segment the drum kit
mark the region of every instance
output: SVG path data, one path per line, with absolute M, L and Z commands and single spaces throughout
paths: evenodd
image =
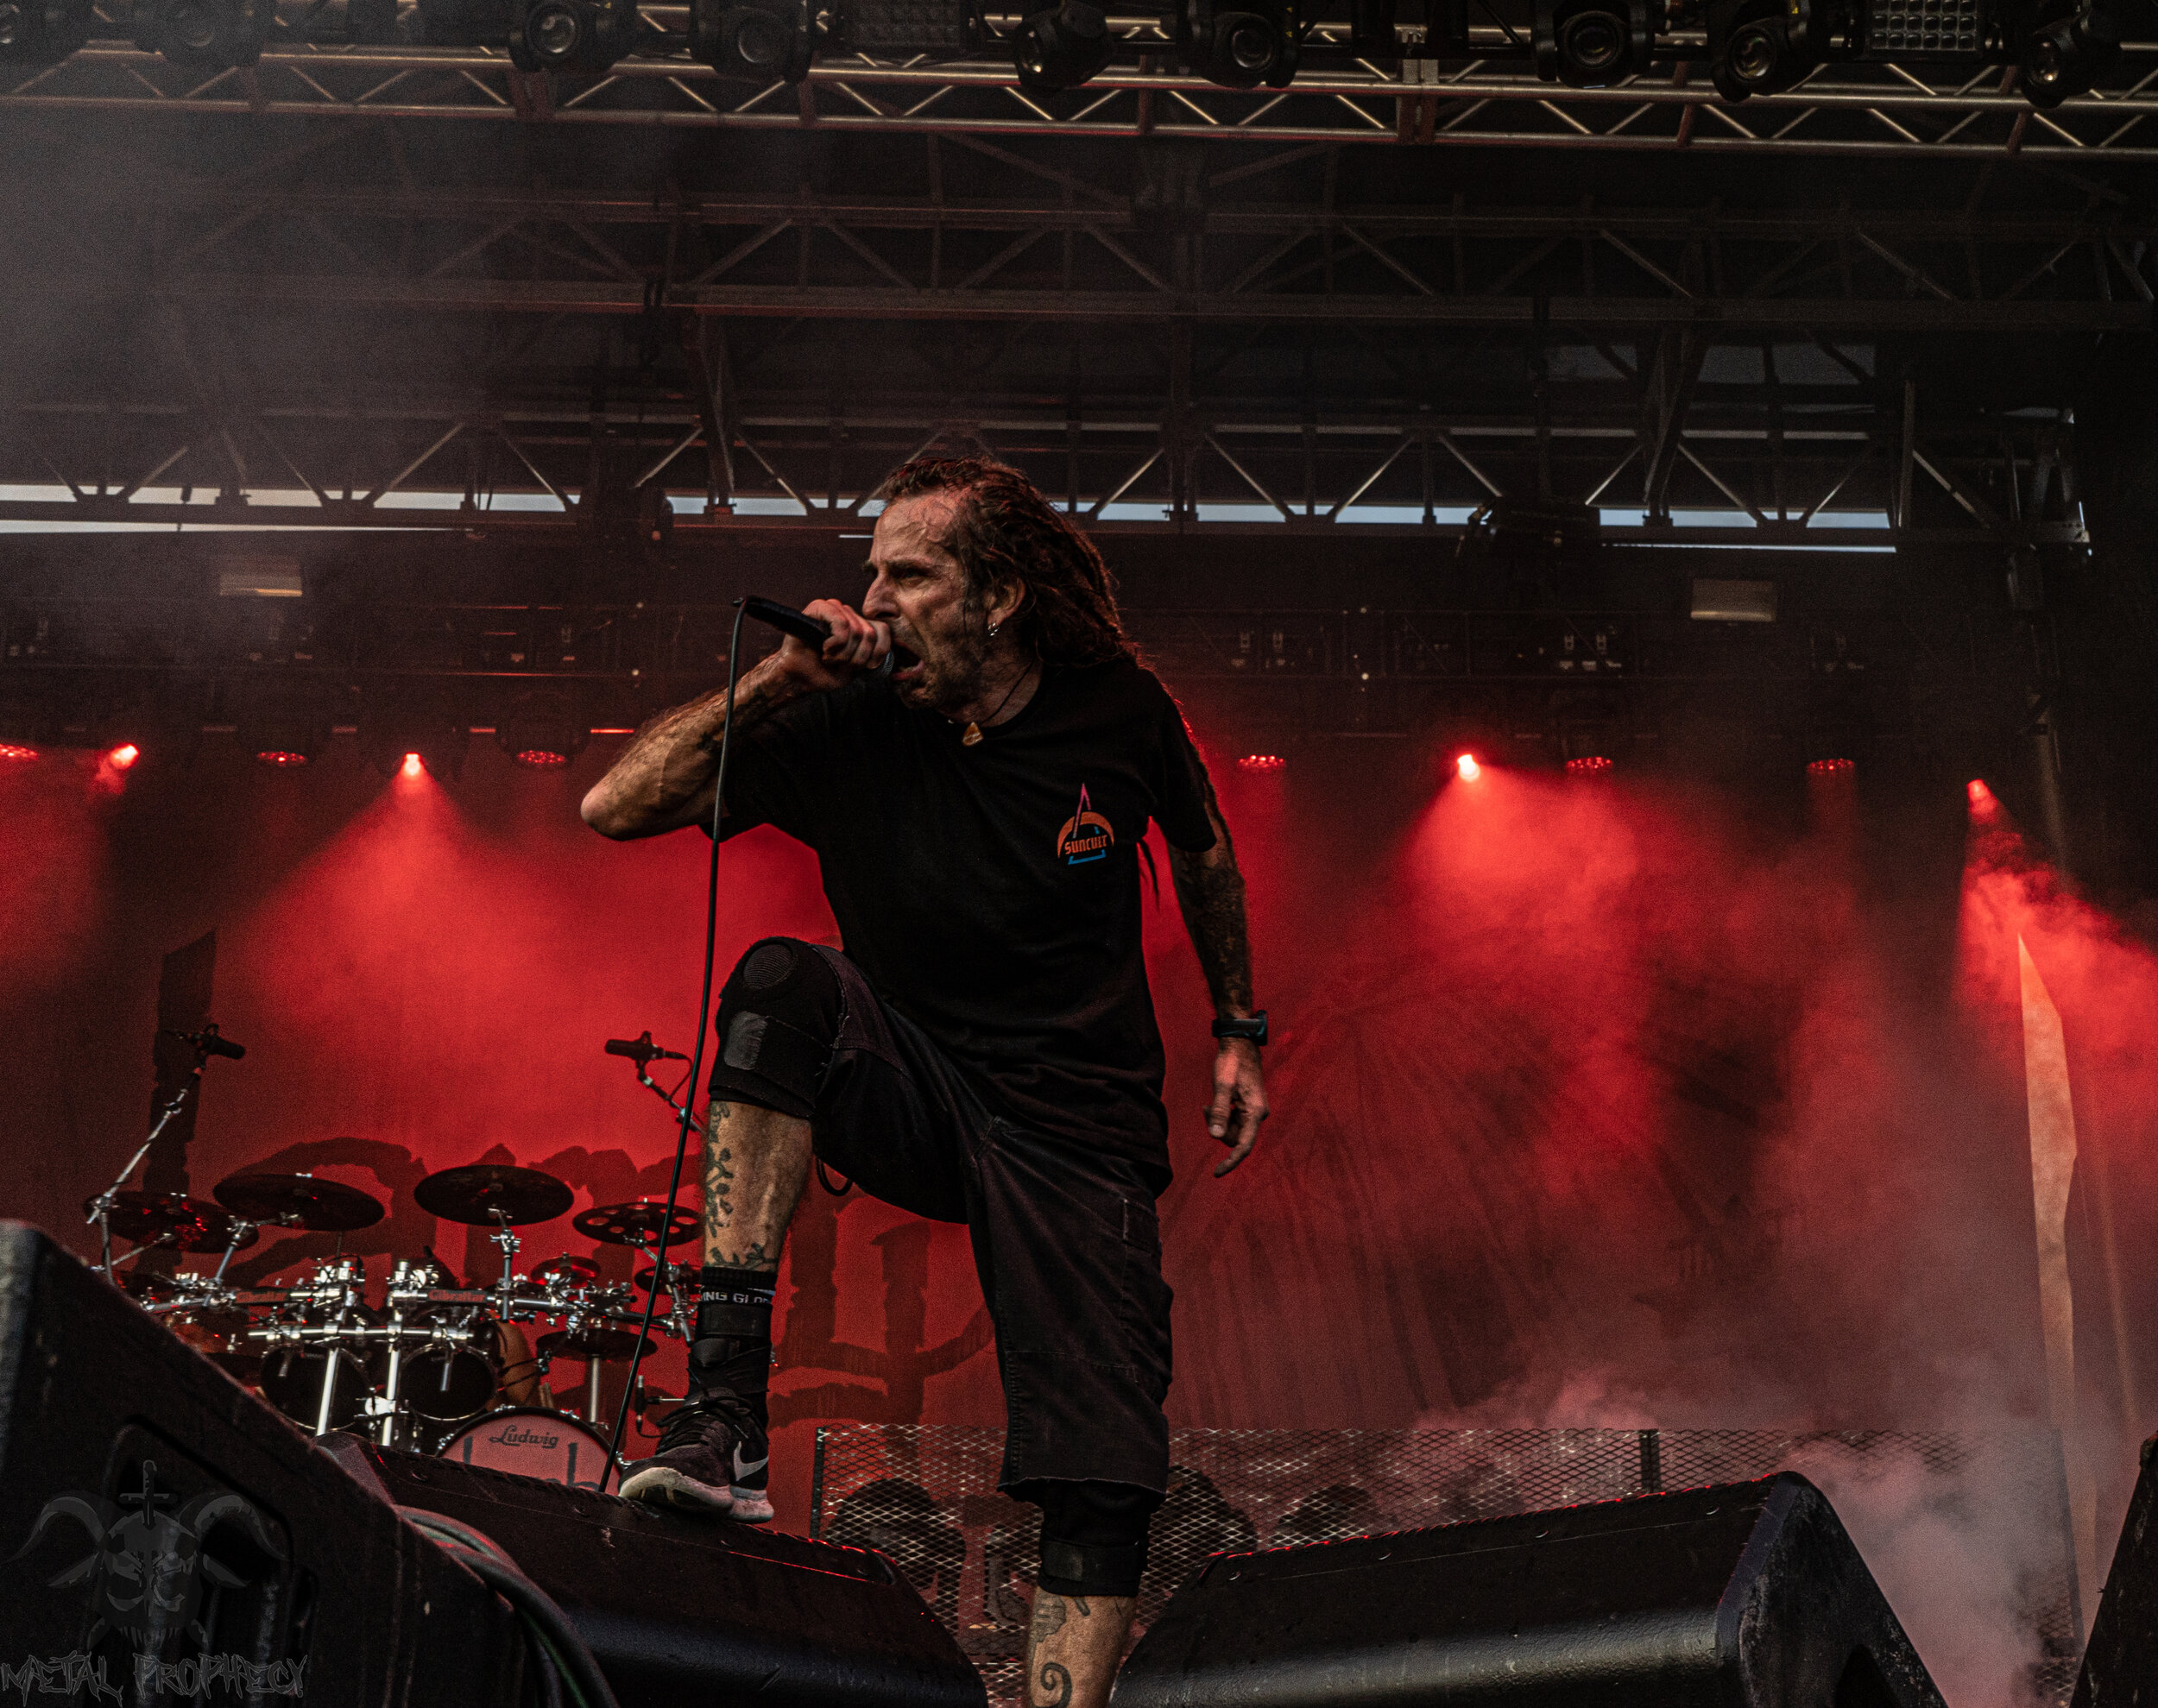
M 213 1202 L 178 1194 L 110 1190 L 85 1207 L 105 1238 L 132 1241 L 136 1250 L 103 1269 L 143 1307 L 312 1434 L 356 1430 L 386 1446 L 412 1448 L 605 1491 L 615 1476 L 600 1413 L 604 1365 L 646 1358 L 656 1343 L 640 1335 L 649 1289 L 661 1289 L 650 1328 L 684 1341 L 692 1337 L 698 1270 L 665 1254 L 697 1236 L 697 1220 L 685 1209 L 646 1201 L 597 1207 L 573 1219 L 576 1231 L 601 1244 L 634 1247 L 649 1259 L 630 1285 L 603 1283 L 591 1258 L 563 1255 L 518 1273 L 519 1227 L 558 1219 L 574 1201 L 570 1186 L 540 1169 L 484 1163 L 432 1173 L 413 1188 L 418 1207 L 441 1220 L 492 1230 L 502 1266 L 492 1285 L 465 1287 L 432 1255 L 395 1261 L 376 1303 L 363 1257 L 340 1255 L 318 1261 L 303 1278 L 281 1288 L 241 1288 L 224 1280 L 232 1256 L 256 1243 L 264 1226 L 345 1234 L 382 1221 L 387 1207 L 369 1192 L 306 1174 L 236 1174 L 214 1188 Z M 540 1405 L 544 1377 L 557 1361 L 583 1363 L 583 1415 Z M 118 1266 L 153 1251 L 221 1255 L 214 1273 L 164 1275 Z M 552 1324 L 533 1343 L 525 1327 Z

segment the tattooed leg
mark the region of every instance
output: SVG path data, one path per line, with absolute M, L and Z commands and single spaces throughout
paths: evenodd
M 806 1184 L 812 1160 L 808 1122 L 758 1106 L 714 1100 L 709 1106 L 704 1150 L 704 1260 L 708 1265 L 776 1271 L 786 1229 Z
M 1068 1597 L 1037 1590 L 1027 1637 L 1027 1700 L 1032 1708 L 1104 1708 L 1123 1655 L 1136 1608 L 1135 1597 Z

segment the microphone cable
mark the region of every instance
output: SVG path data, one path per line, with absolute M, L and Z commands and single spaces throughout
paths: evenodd
M 609 1451 L 619 1474 L 621 1451 L 661 1284 L 670 1270 L 669 1238 L 691 1128 L 695 1124 L 696 1100 L 708 1037 L 712 1029 L 711 1004 L 714 980 L 720 845 L 725 787 L 735 718 L 739 644 L 747 610 L 746 601 L 738 597 L 729 649 L 724 721 L 715 781 L 707 879 L 701 992 L 695 1046 L 688 1074 L 666 1204 L 666 1216 L 660 1228 L 653 1276 Z M 700 1251 L 699 1303 L 702 1289 Z

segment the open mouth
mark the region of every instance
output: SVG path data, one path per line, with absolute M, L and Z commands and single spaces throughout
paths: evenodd
M 895 678 L 905 678 L 918 673 L 922 662 L 918 655 L 895 641 L 892 646 L 890 654 L 892 676 Z

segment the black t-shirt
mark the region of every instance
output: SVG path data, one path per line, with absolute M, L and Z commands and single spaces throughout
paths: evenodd
M 961 726 L 934 712 L 908 709 L 884 681 L 866 678 L 794 703 L 744 734 L 730 756 L 725 835 L 768 822 L 814 848 L 846 951 L 884 999 L 944 1047 L 1000 1111 L 1025 1125 L 1165 1167 L 1164 1057 L 1143 962 L 1139 846 L 1152 819 L 1175 848 L 1198 852 L 1214 845 L 1203 771 L 1177 706 L 1153 674 L 1129 659 L 1096 665 L 1050 668 L 1021 712 L 965 747 Z

